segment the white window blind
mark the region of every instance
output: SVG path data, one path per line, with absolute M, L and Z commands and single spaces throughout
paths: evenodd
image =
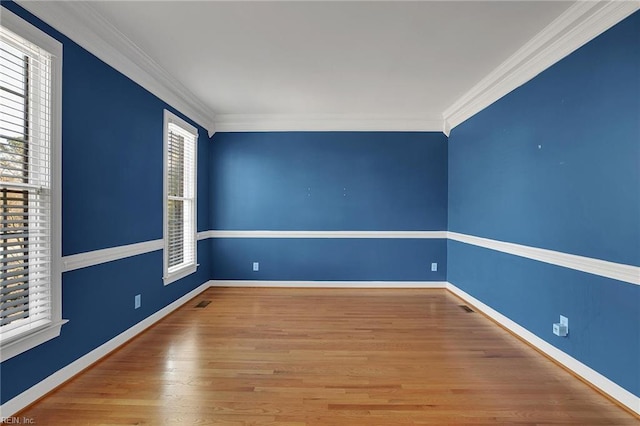
M 3 345 L 52 323 L 55 318 L 54 300 L 56 293 L 52 285 L 53 270 L 53 236 L 52 205 L 53 201 L 52 172 L 52 124 L 53 116 L 52 85 L 53 81 L 52 54 L 6 28 L 3 23 L 0 32 L 0 273 L 0 334 Z
M 196 179 L 197 129 L 165 110 L 165 269 L 165 284 L 174 281 L 189 273 L 194 272 L 196 267 Z

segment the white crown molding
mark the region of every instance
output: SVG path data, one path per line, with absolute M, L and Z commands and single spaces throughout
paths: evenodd
M 208 281 L 133 326 L 107 342 L 57 371 L 43 380 L 0 406 L 0 418 L 8 418 L 44 396 L 107 355 L 140 333 L 192 299 L 211 286 L 212 282 Z
M 450 136 L 450 134 L 452 127 L 449 121 L 445 119 L 443 121 L 443 128 L 442 130 L 444 134 L 448 137 Z
M 402 288 L 438 288 L 442 289 L 446 288 L 447 283 L 442 281 L 298 281 L 294 280 L 290 281 L 274 280 L 211 280 L 209 282 L 212 287 L 274 287 L 297 288 L 384 288 L 388 289 L 393 288 L 397 289 Z
M 605 277 L 637 285 L 640 285 L 640 267 L 607 261 L 588 257 L 575 255 L 556 251 L 500 241 L 464 234 L 453 232 L 448 232 L 449 239 L 510 254 L 567 268 Z
M 552 345 L 510 319 L 462 290 L 451 283 L 447 282 L 446 287 L 449 291 L 484 314 L 509 331 L 571 371 L 637 414 L 640 414 L 640 398 L 620 386 L 601 374 Z
M 523 84 L 599 35 L 640 8 L 640 2 L 636 1 L 578 1 L 522 47 L 444 111 L 445 134 L 455 127 Z
M 39 1 L 17 0 L 16 3 L 73 40 L 88 51 L 129 78 L 203 127 L 212 135 L 214 131 L 212 123 L 213 111 L 187 89 L 176 79 L 130 40 L 91 6 L 90 2 L 72 1 Z
M 62 259 L 62 271 L 67 272 L 104 263 L 122 259 L 163 249 L 164 244 L 162 239 L 148 241 L 86 252 L 65 256 Z
M 210 230 L 202 233 L 203 238 L 294 238 L 310 239 L 321 238 L 346 239 L 385 239 L 389 238 L 406 239 L 447 239 L 447 231 L 282 231 L 260 230 L 251 231 L 227 230 Z
M 215 116 L 213 123 L 217 132 L 240 132 L 297 131 L 403 131 L 442 132 L 443 126 L 443 121 L 441 117 L 422 118 L 389 116 L 385 115 L 349 114 L 220 114 Z

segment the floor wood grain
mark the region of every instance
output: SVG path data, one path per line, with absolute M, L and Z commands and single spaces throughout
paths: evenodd
M 464 303 L 444 289 L 311 289 L 211 288 L 100 362 L 17 415 L 32 419 L 39 425 L 401 425 L 467 425 L 498 424 L 525 425 L 565 424 L 584 425 L 639 425 L 639 420 L 480 314 L 467 312 L 459 306 Z M 204 299 L 213 302 L 203 309 L 194 307 Z

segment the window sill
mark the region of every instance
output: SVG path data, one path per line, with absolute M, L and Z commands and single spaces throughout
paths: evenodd
M 3 362 L 22 353 L 27 351 L 60 335 L 61 326 L 68 322 L 67 320 L 62 320 L 50 323 L 49 323 L 23 336 L 2 344 L 0 352 L 0 362 Z
M 196 264 L 185 266 L 185 267 L 172 273 L 168 274 L 163 278 L 165 286 L 183 278 L 191 274 L 196 272 L 198 266 L 200 266 Z

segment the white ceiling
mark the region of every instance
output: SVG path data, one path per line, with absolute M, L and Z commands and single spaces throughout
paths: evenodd
M 441 122 L 444 111 L 568 8 L 574 2 L 549 1 L 335 2 L 320 2 L 116 1 L 98 1 L 89 3 L 93 8 L 191 92 L 222 120 L 238 115 L 268 117 L 326 117 L 350 119 L 361 117 L 370 117 Z

